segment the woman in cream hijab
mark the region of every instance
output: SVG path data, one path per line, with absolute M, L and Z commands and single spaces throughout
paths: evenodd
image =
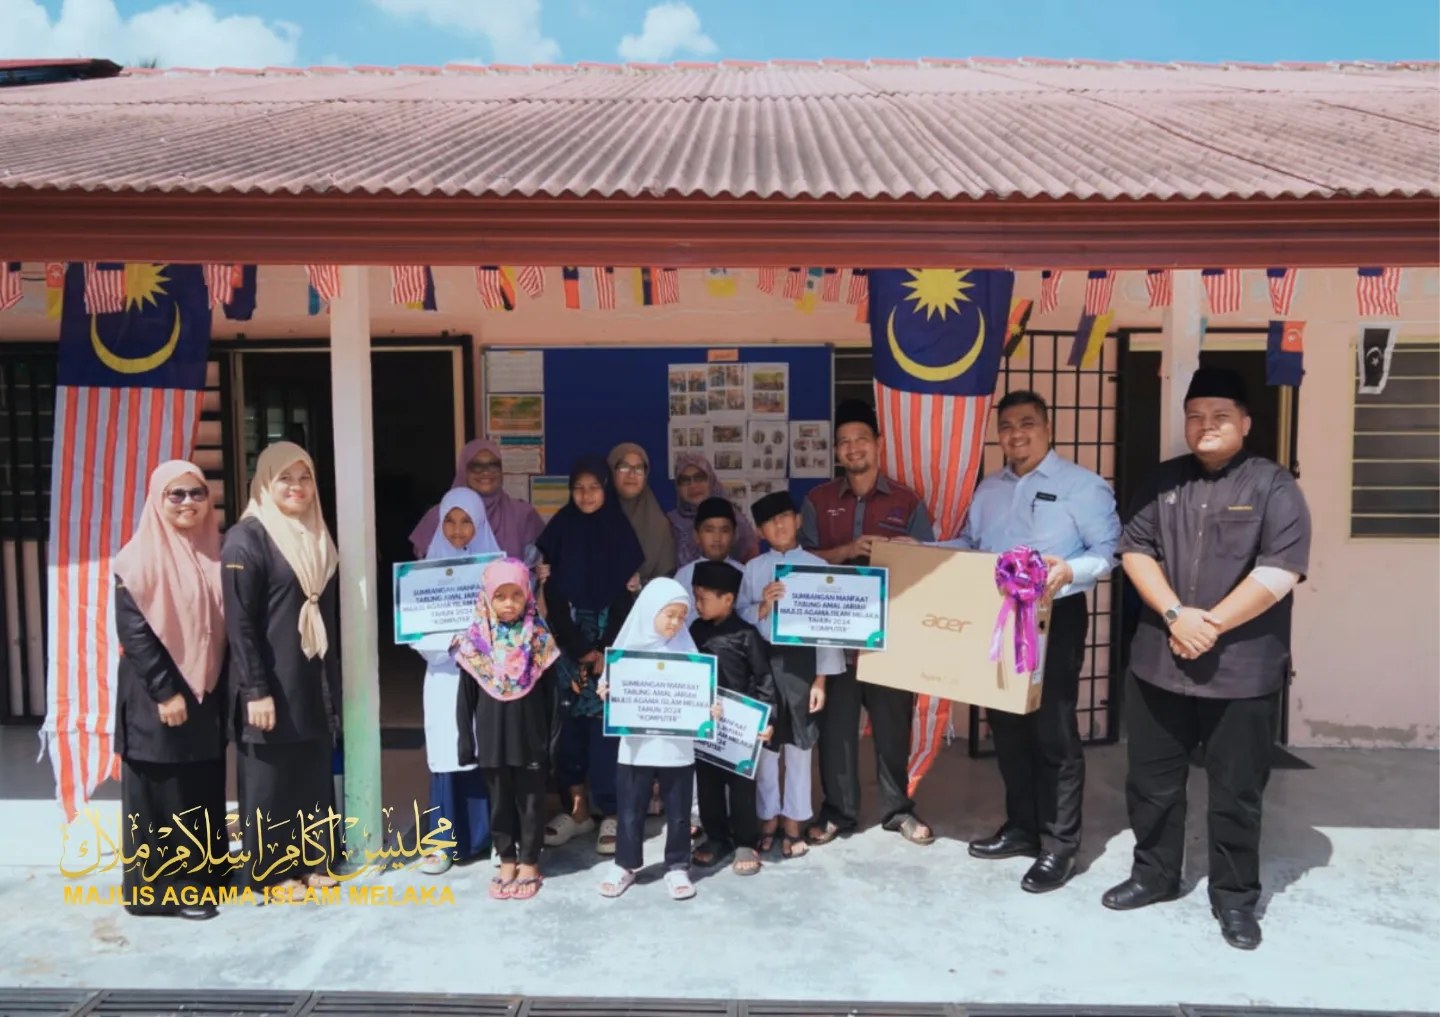
M 269 446 L 259 455 L 250 501 L 242 519 L 227 532 L 222 551 L 222 585 L 231 656 L 230 677 L 241 823 L 249 877 L 253 885 L 287 884 L 291 890 L 335 885 L 329 872 L 340 860 L 328 856 L 330 844 L 343 845 L 343 828 L 317 826 L 301 841 L 306 822 L 322 822 L 334 807 L 331 759 L 339 732 L 340 685 L 337 574 L 338 555 L 323 520 L 311 457 L 296 444 L 281 442 Z M 286 850 L 293 846 L 299 857 L 286 862 Z

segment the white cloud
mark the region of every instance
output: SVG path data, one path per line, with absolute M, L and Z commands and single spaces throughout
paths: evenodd
M 112 0 L 64 0 L 54 21 L 38 0 L 0 0 L 0 58 L 85 57 L 107 58 L 129 66 L 152 58 L 162 66 L 247 66 L 288 65 L 296 62 L 300 27 L 285 21 L 267 22 L 255 16 L 221 16 L 208 4 L 194 0 L 162 4 L 123 19 Z
M 373 5 L 389 13 L 404 17 L 418 17 L 443 30 L 482 39 L 489 44 L 494 61 L 525 64 L 555 62 L 561 53 L 558 43 L 542 34 L 540 26 L 540 0 L 371 0 Z
M 716 51 L 716 44 L 702 31 L 700 17 L 687 3 L 667 2 L 652 7 L 646 12 L 640 36 L 625 35 L 618 46 L 619 55 L 625 60 L 647 62 L 669 60 L 682 51 L 696 55 L 706 55 Z

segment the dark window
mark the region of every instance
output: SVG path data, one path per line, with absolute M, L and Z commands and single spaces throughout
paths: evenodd
M 1351 536 L 1362 538 L 1440 538 L 1440 342 L 1396 342 L 1390 355 L 1389 372 L 1382 391 L 1373 394 L 1357 392 L 1354 402 L 1351 495 Z M 1361 344 L 1383 348 L 1386 329 L 1366 329 Z M 1357 390 L 1362 382 L 1358 357 L 1355 380 Z

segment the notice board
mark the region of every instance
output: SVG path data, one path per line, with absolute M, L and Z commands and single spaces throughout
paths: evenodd
M 728 426 L 712 433 L 721 440 L 734 437 L 754 454 L 741 462 L 735 452 L 720 458 L 735 468 L 726 479 L 733 486 L 753 480 L 755 493 L 786 485 L 798 502 L 814 485 L 833 475 L 833 444 L 830 433 L 833 410 L 832 348 L 828 345 L 757 346 L 631 346 L 529 349 L 531 365 L 543 358 L 543 378 L 535 378 L 543 396 L 543 408 L 526 403 L 543 417 L 543 474 L 564 476 L 578 457 L 588 454 L 606 455 L 617 444 L 630 440 L 645 448 L 652 463 L 650 483 L 664 509 L 674 508 L 676 497 L 670 463 L 676 435 L 672 430 L 672 411 L 686 400 L 672 400 L 672 390 L 685 372 L 674 370 L 687 365 L 708 369 L 727 364 L 748 365 L 739 374 L 749 377 L 749 365 L 771 365 L 754 374 L 759 385 L 784 384 L 783 417 L 771 391 L 759 397 L 760 420 L 743 411 L 717 414 Z M 524 347 L 488 350 L 483 380 L 488 400 L 491 394 L 492 357 L 522 360 L 513 355 Z M 783 473 L 779 456 L 761 456 L 782 433 L 786 441 Z M 687 433 L 710 427 L 709 418 L 696 418 Z M 719 467 L 716 456 L 708 446 L 704 450 Z M 517 495 L 524 481 L 515 475 Z

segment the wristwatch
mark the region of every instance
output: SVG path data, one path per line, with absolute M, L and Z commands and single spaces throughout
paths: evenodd
M 1178 619 L 1182 606 L 1178 603 L 1164 611 L 1164 616 L 1167 626 L 1173 625 Z

